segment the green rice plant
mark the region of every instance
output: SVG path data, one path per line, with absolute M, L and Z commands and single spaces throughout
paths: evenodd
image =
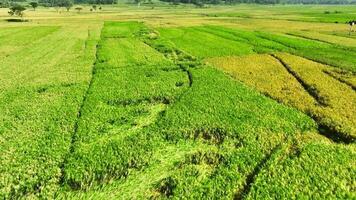
M 258 36 L 256 32 L 255 32 L 239 29 L 226 28 L 221 26 L 204 26 L 196 28 L 200 30 L 222 37 L 231 40 L 239 41 L 252 45 L 253 47 L 254 52 L 261 53 L 267 53 L 278 51 L 285 51 L 289 48 L 288 47 L 280 43 L 259 37 Z
M 158 30 L 161 37 L 169 40 L 175 44 L 177 48 L 182 50 L 199 58 L 203 58 L 219 56 L 230 55 L 243 55 L 252 53 L 252 47 L 249 45 L 241 42 L 228 40 L 221 37 L 204 32 L 197 30 L 193 28 L 160 28 Z
M 166 132 L 168 138 L 172 137 L 172 139 L 177 138 L 194 137 L 194 130 L 207 129 L 219 127 L 219 124 L 224 124 L 224 129 L 229 130 L 234 129 L 238 133 L 250 133 L 256 131 L 267 132 L 272 131 L 274 132 L 293 133 L 297 130 L 308 130 L 315 125 L 308 117 L 292 109 L 281 106 L 277 103 L 247 88 L 240 83 L 231 80 L 222 73 L 209 67 L 204 68 L 191 69 L 193 84 L 191 89 L 185 94 L 186 98 L 183 95 L 178 102 L 172 105 L 171 109 L 167 109 L 165 113 L 165 121 L 169 124 L 167 127 L 160 125 L 162 131 Z M 210 81 L 209 76 L 214 78 L 215 84 L 207 84 Z M 208 95 L 205 91 L 211 91 L 213 95 Z M 301 120 L 301 123 L 295 123 L 295 120 Z M 219 109 L 214 109 L 214 102 Z M 195 97 L 192 97 L 193 93 Z M 194 110 L 194 112 L 188 110 Z
M 285 199 L 313 198 L 314 199 L 353 199 L 356 197 L 354 192 L 355 188 L 355 178 L 356 173 L 355 162 L 356 155 L 354 145 L 331 144 L 322 140 L 316 141 L 314 140 L 292 145 L 284 151 L 286 152 L 280 156 L 263 169 L 256 179 L 245 199 L 262 199 L 266 198 Z
M 20 27 L 22 28 L 17 27 L 2 29 L 0 31 L 0 58 L 8 56 L 17 51 L 21 50 L 21 49 L 29 46 L 30 44 L 35 42 L 35 41 L 43 39 L 43 38 L 59 29 L 59 27 L 53 26 L 41 26 L 37 27 Z M 35 30 L 36 34 L 32 34 Z
M 259 35 L 260 37 L 275 41 L 291 48 L 287 52 L 294 54 L 329 65 L 335 66 L 344 69 L 354 72 L 356 68 L 355 65 L 354 58 L 356 55 L 356 51 L 349 51 L 342 47 L 321 42 L 308 40 L 308 39 L 297 38 L 289 36 L 275 35 L 268 33 L 264 32 L 260 32 Z
M 175 10 L 165 6 L 147 10 L 144 6 L 139 10 L 130 6 L 121 7 L 103 6 L 105 12 L 80 14 L 48 12 L 44 9 L 28 15 L 34 21 L 19 25 L 0 21 L 0 122 L 0 199 L 149 199 L 188 199 L 323 198 L 354 199 L 354 144 L 337 144 L 316 133 L 327 127 L 331 133 L 339 133 L 349 139 L 354 130 L 354 65 L 353 35 L 348 36 L 342 24 L 306 23 L 301 21 L 313 21 L 349 17 L 353 7 L 338 6 L 339 13 L 322 16 L 327 7 L 295 6 L 274 6 L 240 5 L 238 10 L 231 6 L 194 9 L 178 6 Z M 278 52 L 286 52 L 338 67 L 334 68 L 295 56 Z M 122 22 L 105 22 L 98 42 L 103 19 L 118 20 Z M 129 19 L 144 20 L 151 28 L 140 22 L 127 21 Z M 324 33 L 342 36 L 342 40 L 337 36 L 324 37 Z M 4 9 L 0 10 L 0 18 L 7 15 Z M 223 68 L 224 73 L 207 65 Z M 301 35 L 307 30 L 314 34 Z M 279 32 L 301 34 L 283 35 Z M 254 53 L 267 53 L 272 55 L 259 55 Z M 311 118 L 319 122 L 319 127 Z M 229 18 L 218 18 L 224 15 Z
M 134 38 L 109 38 L 100 42 L 99 46 L 98 57 L 98 62 L 103 64 L 98 65 L 96 69 L 114 68 L 118 68 L 132 66 L 148 65 L 157 66 L 172 65 L 164 56 L 142 42 Z
M 189 85 L 188 76 L 180 71 L 165 71 L 152 67 L 136 66 L 138 67 L 129 67 L 118 70 L 98 70 L 92 84 L 82 111 L 82 115 L 76 135 L 78 138 L 77 142 L 85 142 L 96 141 L 97 137 L 107 136 L 109 133 L 104 126 L 115 127 L 115 125 L 132 127 L 135 118 L 138 115 L 147 113 L 152 105 L 161 104 L 168 104 L 175 101 L 176 96 L 186 89 Z M 180 86 L 176 84 L 181 83 Z
M 242 189 L 247 183 L 247 177 L 253 170 L 283 139 L 296 133 L 315 129 L 315 124 L 309 117 L 293 109 L 285 107 L 228 78 L 225 74 L 209 67 L 188 67 L 181 71 L 174 67 L 169 70 L 160 68 L 140 66 L 134 67 L 130 66 L 119 69 L 96 70 L 83 110 L 73 144 L 73 151 L 68 158 L 65 165 L 65 183 L 72 187 L 61 194 L 68 197 L 92 195 L 99 196 L 111 191 L 113 186 L 118 191 L 125 190 L 119 195 L 130 199 L 133 195 L 145 197 L 164 196 L 170 193 L 177 194 L 184 189 L 183 196 L 220 195 L 232 197 L 238 189 Z M 150 184 L 137 191 L 136 187 L 125 188 L 125 179 L 136 182 L 130 175 L 135 172 L 146 177 L 145 181 Z M 168 56 L 175 53 L 179 51 L 172 47 L 165 47 L 165 40 L 156 39 L 152 43 L 144 41 Z M 179 159 L 174 162 L 169 157 L 182 149 L 182 142 L 188 142 L 195 150 L 182 155 L 184 159 Z M 135 129 L 131 128 L 139 125 L 136 120 L 147 118 L 153 119 L 146 125 Z M 191 185 L 194 176 L 186 176 L 197 170 L 201 180 Z M 95 188 L 104 183 L 108 189 L 98 193 Z M 160 152 L 168 146 L 172 149 L 168 155 Z M 156 110 L 154 107 L 164 104 L 168 100 L 166 108 Z M 207 149 L 195 149 L 202 144 L 208 145 Z M 170 182 L 177 183 L 180 187 L 170 188 Z M 214 185 L 214 190 L 208 191 L 206 185 Z M 86 194 L 77 189 L 90 190 Z M 176 81 L 183 82 L 182 86 L 175 84 Z M 177 60 L 172 59 L 176 64 L 180 60 L 178 55 Z M 208 170 L 199 169 L 207 165 Z M 188 88 L 187 81 L 192 81 Z M 157 158 L 161 163 L 154 163 Z M 159 157 L 160 153 L 166 157 Z M 187 184 L 192 187 L 187 189 Z M 238 171 L 232 169 L 238 167 Z
M 194 80 L 191 88 L 181 95 L 179 99 L 167 107 L 164 115 L 158 118 L 156 122 L 138 133 L 121 136 L 122 132 L 114 136 L 109 140 L 99 140 L 83 146 L 70 157 L 74 159 L 69 169 L 79 171 L 77 184 L 86 183 L 86 177 L 94 171 L 97 176 L 101 176 L 103 171 L 97 171 L 97 169 L 106 170 L 106 187 L 98 191 L 93 189 L 100 187 L 93 184 L 90 191 L 72 191 L 62 194 L 68 198 L 85 198 L 89 196 L 99 197 L 114 194 L 124 198 L 145 197 L 165 197 L 171 193 L 173 198 L 186 197 L 195 197 L 199 198 L 214 197 L 233 197 L 237 190 L 242 190 L 247 183 L 247 178 L 260 163 L 287 137 L 292 136 L 298 132 L 304 132 L 315 128 L 314 122 L 308 117 L 292 109 L 284 107 L 225 76 L 223 73 L 211 68 L 190 69 Z M 180 159 L 171 159 L 179 152 L 185 152 Z M 187 152 L 182 144 L 191 144 L 191 151 Z M 201 144 L 205 144 L 205 148 L 198 148 Z M 170 181 L 176 184 L 170 188 Z M 144 179 L 144 184 L 136 181 Z M 168 145 L 170 151 L 164 152 Z M 209 90 L 213 95 L 207 95 Z M 101 168 L 97 168 L 100 163 Z
M 179 28 L 161 28 L 159 31 L 162 37 L 171 41 L 179 48 L 187 52 L 200 58 L 204 58 L 224 56 L 235 55 L 243 55 L 250 54 L 254 52 L 260 53 L 287 52 L 305 57 L 320 62 L 347 70 L 354 71 L 355 65 L 353 61 L 356 54 L 355 50 L 350 51 L 350 47 L 344 47 L 319 41 L 303 38 L 279 34 L 275 34 L 264 32 L 256 32 L 213 26 L 203 26 L 201 27 Z M 199 40 L 192 40 L 193 37 L 204 38 Z M 230 49 L 238 46 L 238 50 L 232 50 Z M 209 45 L 213 45 L 214 47 L 209 48 Z M 230 44 L 227 46 L 223 46 L 226 44 Z
M 18 28 L 19 27 L 12 28 L 8 28 L 0 31 L 0 40 L 2 45 L 11 45 L 15 46 L 19 45 L 21 46 L 25 46 L 29 43 L 33 42 L 36 40 L 41 39 L 41 38 L 58 30 L 61 27 L 53 26 L 41 26 L 35 27 L 31 26 L 33 27 L 26 27 Z M 33 34 L 34 31 L 36 31 L 36 34 Z
M 329 11 L 324 11 L 324 13 L 320 12 L 307 12 L 302 14 L 309 17 L 309 21 L 318 22 L 337 23 L 344 23 L 356 17 L 356 16 L 355 12 L 344 12 L 338 11 L 340 12 L 335 11 L 331 13 L 325 14 Z
M 78 111 L 90 76 L 90 71 L 95 55 L 95 47 L 98 36 L 98 27 L 79 26 L 74 29 L 68 27 L 60 29 L 56 28 L 54 32 L 37 40 L 13 54 L 0 60 L 1 71 L 0 104 L 0 148 L 0 199 L 39 198 L 52 198 L 58 189 L 61 176 L 61 166 L 70 144 L 71 136 L 77 116 Z
M 97 57 L 93 78 L 84 103 L 76 131 L 73 137 L 72 150 L 65 162 L 64 171 L 64 184 L 70 186 L 71 189 L 88 189 L 96 185 L 105 183 L 111 180 L 127 176 L 129 171 L 144 166 L 149 160 L 155 137 L 150 134 L 144 132 L 145 128 L 155 122 L 156 118 L 165 110 L 166 106 L 174 101 L 189 85 L 187 74 L 176 67 L 161 54 L 137 39 L 123 38 L 116 38 L 114 36 L 109 38 L 102 37 L 102 48 L 98 48 Z M 163 67 L 153 62 L 154 56 L 150 55 L 156 55 L 158 61 L 162 61 L 168 64 Z M 141 57 L 151 58 L 142 63 Z M 112 58 L 119 60 L 119 62 L 112 62 Z M 110 48 L 105 45 L 111 45 L 116 48 Z M 135 59 L 126 59 L 130 56 Z M 150 64 L 145 66 L 144 63 Z M 109 59 L 102 59 L 104 57 Z
M 142 23 L 135 21 L 129 21 L 125 22 L 105 22 L 102 31 L 102 38 L 131 38 L 135 36 L 135 33 L 142 29 L 144 27 L 143 23 Z
M 293 110 L 277 104 L 227 77 L 222 73 L 214 69 L 208 67 L 204 68 L 191 69 L 194 81 L 191 89 L 181 97 L 179 101 L 167 109 L 165 117 L 157 122 L 158 131 L 162 131 L 168 141 L 178 141 L 182 139 L 201 139 L 207 143 L 218 147 L 218 151 L 199 151 L 186 155 L 186 160 L 176 164 L 171 174 L 154 184 L 153 191 L 158 192 L 160 197 L 169 197 L 178 198 L 182 196 L 197 198 L 231 198 L 248 183 L 247 178 L 253 171 L 269 154 L 273 154 L 274 150 L 285 137 L 292 136 L 297 132 L 302 132 L 313 129 L 314 123 L 306 116 Z
M 288 33 L 291 35 L 300 37 L 304 38 L 309 39 L 325 42 L 347 47 L 351 49 L 353 48 L 355 50 L 356 45 L 356 41 L 355 40 L 350 38 L 332 35 L 330 35 L 322 33 L 306 31 L 297 31 L 299 32 L 294 32 Z

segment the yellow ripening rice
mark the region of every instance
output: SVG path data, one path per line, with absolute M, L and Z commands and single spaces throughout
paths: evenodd
M 351 85 L 346 82 L 347 80 L 351 81 L 355 80 L 355 75 L 341 76 L 335 68 L 327 66 L 296 56 L 284 53 L 280 53 L 274 56 L 268 55 L 252 55 L 241 57 L 224 57 L 207 59 L 206 62 L 222 69 L 230 74 L 235 78 L 271 97 L 283 103 L 297 108 L 300 110 L 309 114 L 321 124 L 338 133 L 343 137 L 350 138 L 355 138 L 356 134 L 356 119 L 353 115 L 356 107 L 356 95 Z M 338 78 L 327 73 L 327 72 L 338 73 Z
M 356 74 L 352 72 L 339 69 L 327 68 L 329 69 L 325 69 L 324 72 L 325 73 L 334 78 L 348 85 L 354 89 L 355 91 L 356 85 Z
M 310 108 L 316 104 L 316 101 L 310 96 L 293 76 L 291 76 L 281 63 L 276 59 L 269 55 L 260 54 L 256 55 L 251 55 L 240 57 L 235 56 L 233 57 L 213 58 L 207 60 L 208 63 L 220 68 L 229 73 L 235 78 L 240 80 L 246 84 L 255 88 L 260 91 L 260 92 L 273 98 L 280 102 L 296 107 L 303 111 L 307 112 Z
M 278 53 L 276 56 L 284 61 L 293 71 L 299 77 L 312 89 L 317 91 L 318 98 L 322 98 L 326 105 L 324 106 L 318 106 L 311 112 L 315 117 L 320 119 L 322 124 L 332 127 L 336 131 L 345 136 L 356 138 L 356 119 L 355 115 L 356 105 L 356 94 L 350 85 L 342 82 L 334 77 L 328 75 L 324 72 L 333 68 L 308 60 L 304 58 L 284 53 Z

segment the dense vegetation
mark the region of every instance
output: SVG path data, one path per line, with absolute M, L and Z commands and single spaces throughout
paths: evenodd
M 163 1 L 175 3 L 190 3 L 199 4 L 203 3 L 210 4 L 237 4 L 241 3 L 256 4 L 355 4 L 356 2 L 355 0 L 161 0 Z
M 307 14 L 330 23 L 330 15 L 320 14 L 325 8 L 314 9 L 307 6 L 308 12 L 292 12 L 296 7 L 259 7 L 243 5 L 246 7 L 218 7 L 201 9 L 181 7 L 173 10 L 169 7 L 157 8 L 144 7 L 138 10 L 137 6 L 121 8 L 105 7 L 101 14 L 83 10 L 82 14 L 74 11 L 62 13 L 42 8 L 29 12 L 30 21 L 23 25 L 0 21 L 0 147 L 0 199 L 247 199 L 355 199 L 356 156 L 355 141 L 356 135 L 354 111 L 356 99 L 355 93 L 356 47 L 354 33 L 348 33 L 346 24 L 326 23 L 304 19 Z M 355 13 L 347 7 L 337 7 L 345 19 Z M 268 12 L 275 19 L 259 19 Z M 0 10 L 0 16 L 7 16 L 7 9 Z M 288 20 L 296 15 L 295 21 Z M 52 16 L 45 20 L 46 15 Z
M 163 2 L 167 2 L 175 4 L 183 3 L 184 4 L 194 4 L 198 6 L 202 6 L 205 4 L 239 4 L 243 3 L 252 4 L 356 4 L 356 0 L 160 0 Z M 97 4 L 101 5 L 106 4 L 117 4 L 121 0 L 38 0 L 39 4 L 43 6 L 47 6 L 54 7 L 58 6 L 61 7 L 68 4 L 69 2 L 77 4 Z M 28 0 L 0 0 L 0 7 L 7 7 L 17 2 L 25 2 Z M 152 0 L 129 0 L 125 3 L 146 3 L 153 4 Z

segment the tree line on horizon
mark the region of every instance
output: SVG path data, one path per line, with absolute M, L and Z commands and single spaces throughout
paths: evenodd
M 173 3 L 191 3 L 196 4 L 200 2 L 200 3 L 209 4 L 238 4 L 242 3 L 253 4 L 356 4 L 356 0 L 160 0 L 163 1 Z
M 198 6 L 202 6 L 205 4 L 238 4 L 242 3 L 253 4 L 356 4 L 356 0 L 159 0 L 161 1 L 170 3 L 175 4 L 194 4 Z M 46 7 L 65 7 L 69 5 L 78 4 L 94 4 L 99 5 L 112 4 L 116 4 L 118 0 L 37 0 L 38 5 Z M 27 0 L 0 0 L 0 7 L 8 7 L 19 2 L 27 2 Z M 128 0 L 128 2 L 137 3 L 152 3 L 152 0 Z

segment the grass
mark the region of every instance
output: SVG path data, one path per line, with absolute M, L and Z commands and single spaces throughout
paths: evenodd
M 242 199 L 287 198 L 340 199 L 353 198 L 355 165 L 353 104 L 354 94 L 354 34 L 349 35 L 344 24 L 329 23 L 337 18 L 345 19 L 353 15 L 353 6 L 259 6 L 255 5 L 217 6 L 202 9 L 181 5 L 175 7 L 154 3 L 155 9 L 150 6 L 104 6 L 102 11 L 92 12 L 85 6 L 82 12 L 60 12 L 44 8 L 25 12 L 26 23 L 7 23 L 7 9 L 0 9 L 0 118 L 0 198 L 7 199 L 168 199 Z M 341 11 L 327 15 L 324 10 Z M 345 140 L 338 140 L 332 135 L 343 136 Z

